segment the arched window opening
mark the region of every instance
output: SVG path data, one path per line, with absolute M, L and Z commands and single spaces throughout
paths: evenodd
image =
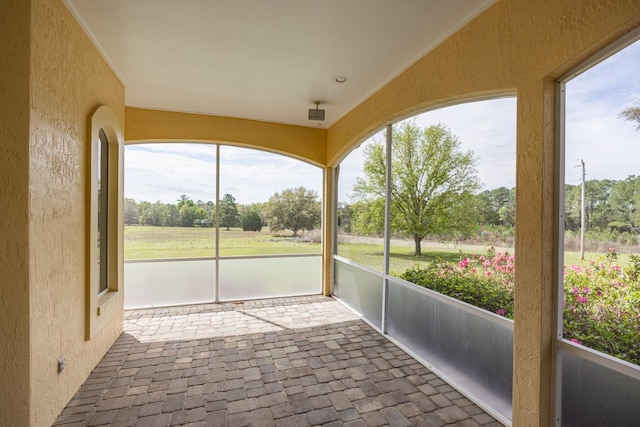
M 166 142 L 127 145 L 125 204 L 125 265 L 127 284 L 124 307 L 146 307 L 310 294 L 319 294 L 321 290 L 321 218 L 323 171 L 319 168 L 288 157 L 259 150 L 214 144 L 181 142 L 173 143 Z

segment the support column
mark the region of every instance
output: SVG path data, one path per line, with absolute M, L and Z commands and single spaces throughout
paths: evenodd
M 515 251 L 517 258 L 515 287 L 513 415 L 513 426 L 551 426 L 552 419 L 554 387 L 553 374 L 553 345 L 555 337 L 554 272 L 555 249 L 554 226 L 556 220 L 554 211 L 556 190 L 555 179 L 555 86 L 553 81 L 546 81 L 542 79 L 522 82 L 518 86 L 516 211 L 516 230 Z
M 322 294 L 326 296 L 330 296 L 332 291 L 332 265 L 333 243 L 335 234 L 333 229 L 335 197 L 334 192 L 335 185 L 334 182 L 334 169 L 331 167 L 324 167 L 323 206 L 322 219 L 323 217 L 322 242 Z

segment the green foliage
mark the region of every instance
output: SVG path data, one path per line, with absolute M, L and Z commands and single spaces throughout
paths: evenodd
M 360 200 L 350 206 L 353 213 L 352 226 L 352 232 L 357 235 L 374 236 L 382 236 L 384 233 L 384 225 L 385 203 L 384 198 L 379 197 L 372 200 Z
M 600 261 L 592 261 L 587 268 L 572 265 L 565 268 L 564 279 L 564 337 L 573 341 L 636 364 L 640 364 L 640 283 L 638 279 L 640 271 L 640 256 L 631 256 L 629 266 L 621 267 L 617 264 L 618 254 L 612 247 Z
M 247 210 L 241 219 L 241 224 L 243 231 L 261 231 L 262 227 L 262 220 L 259 214 L 254 210 Z
M 292 230 L 293 236 L 297 236 L 298 231 L 305 230 L 313 230 L 320 224 L 321 216 L 321 204 L 317 199 L 317 195 L 314 191 L 305 189 L 304 186 L 292 189 L 286 189 L 281 192 L 275 193 L 268 201 L 265 208 L 265 216 L 271 231 Z
M 636 364 L 640 364 L 640 256 L 629 255 L 630 263 L 622 268 L 618 263 L 619 253 L 612 248 L 598 261 L 592 261 L 588 268 L 573 265 L 567 266 L 564 271 L 564 307 L 563 318 L 564 338 Z M 400 274 L 401 278 L 506 317 L 513 318 L 513 299 L 515 259 L 508 254 L 489 250 L 485 256 L 462 257 L 457 265 L 440 260 L 432 261 L 426 269 L 411 268 Z
M 339 230 L 346 233 L 350 233 L 353 231 L 352 226 L 352 219 L 354 215 L 353 206 L 343 202 L 339 202 L 337 208 L 337 226 Z
M 506 253 L 496 253 L 491 251 L 485 256 L 463 257 L 457 265 L 437 259 L 431 262 L 427 268 L 410 268 L 399 275 L 400 278 L 435 291 L 509 318 L 513 318 L 513 293 L 514 257 Z
M 630 174 L 625 180 L 592 180 L 586 181 L 585 193 L 586 229 L 586 236 L 588 240 L 617 242 L 628 245 L 637 244 L 640 231 L 640 178 Z M 581 224 L 581 185 L 567 185 L 565 187 L 565 229 L 569 232 L 575 234 L 579 232 Z
M 515 226 L 515 188 L 509 189 L 505 187 L 501 187 L 493 190 L 486 190 L 476 195 L 474 204 L 479 216 L 479 223 L 485 227 L 494 226 Z
M 220 227 L 225 227 L 228 231 L 232 227 L 240 226 L 240 216 L 238 211 L 238 207 L 235 199 L 232 195 L 227 193 L 223 197 L 220 201 L 220 214 L 219 219 L 220 223 Z
M 461 152 L 461 143 L 446 126 L 440 124 L 421 128 L 410 122 L 405 122 L 393 128 L 391 155 L 391 227 L 392 231 L 413 238 L 415 246 L 414 255 L 421 255 L 421 241 L 428 235 L 464 236 L 470 234 L 476 224 L 473 194 L 479 187 L 475 167 L 476 161 L 471 151 Z M 385 145 L 380 141 L 365 147 L 364 178 L 359 178 L 354 186 L 355 196 L 364 208 L 356 211 L 365 218 L 354 221 L 359 231 L 381 230 L 381 219 L 384 208 L 386 162 Z
M 129 198 L 125 198 L 124 221 L 125 225 L 133 225 L 138 224 L 139 217 L 139 213 L 138 208 L 134 199 Z
M 207 214 L 205 209 L 199 206 L 191 199 L 184 195 L 182 195 L 178 202 L 177 207 L 176 205 L 178 216 L 178 224 L 183 227 L 192 227 L 198 225 L 206 225 Z

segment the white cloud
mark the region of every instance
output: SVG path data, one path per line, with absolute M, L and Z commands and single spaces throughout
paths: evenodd
M 160 201 L 164 203 L 173 203 L 184 193 L 193 199 L 206 201 L 215 199 L 215 146 L 203 144 L 170 143 L 150 144 L 130 145 L 125 147 L 125 197 L 132 198 L 138 201 Z
M 566 123 L 565 170 L 566 182 L 575 185 L 581 181 L 581 170 L 575 167 L 581 159 L 586 162 L 587 180 L 594 179 L 623 179 L 632 174 L 637 175 L 640 171 L 640 132 L 636 131 L 636 125 L 621 118 L 619 114 L 624 108 L 640 105 L 640 42 L 635 43 L 566 83 Z
M 140 201 L 174 203 L 183 193 L 194 200 L 215 201 L 215 190 L 216 146 L 211 144 L 169 143 L 158 143 L 127 146 L 125 162 L 125 196 Z M 221 145 L 220 154 L 221 181 L 220 186 L 220 197 L 226 193 L 232 194 L 238 203 L 245 204 L 267 201 L 271 195 L 284 189 L 302 186 L 315 191 L 320 198 L 322 194 L 322 169 L 291 158 L 271 153 L 249 149 Z

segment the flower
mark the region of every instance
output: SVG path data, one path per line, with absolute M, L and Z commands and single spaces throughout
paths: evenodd
M 504 316 L 507 312 L 507 310 L 503 308 L 499 309 L 498 309 L 496 313 L 499 315 Z
M 572 338 L 571 341 L 572 342 L 576 344 L 582 345 L 583 343 L 577 339 L 576 338 Z

